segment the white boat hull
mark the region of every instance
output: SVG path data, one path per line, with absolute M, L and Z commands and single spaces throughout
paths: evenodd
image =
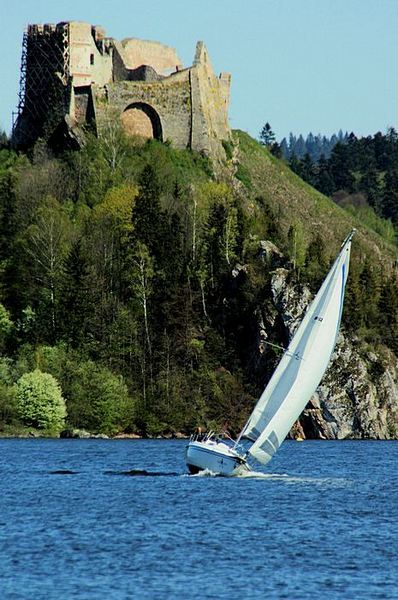
M 195 474 L 201 471 L 207 470 L 213 473 L 227 476 L 240 474 L 251 470 L 245 459 L 226 444 L 222 442 L 217 442 L 211 439 L 203 441 L 190 441 L 186 449 L 186 460 L 187 466 L 191 474 Z

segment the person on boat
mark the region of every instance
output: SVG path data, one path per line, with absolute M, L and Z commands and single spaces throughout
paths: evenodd
M 199 425 L 197 428 L 197 433 L 196 437 L 197 441 L 202 441 L 204 437 L 204 432 L 203 434 L 202 429 Z

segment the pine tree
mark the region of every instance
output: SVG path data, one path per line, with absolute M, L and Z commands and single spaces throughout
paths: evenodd
M 381 214 L 381 208 L 380 204 L 382 195 L 382 191 L 381 189 L 380 182 L 377 171 L 370 165 L 361 178 L 358 185 L 358 189 L 366 194 L 367 200 L 370 206 L 379 214 Z
M 285 159 L 289 159 L 290 157 L 289 147 L 287 142 L 286 139 L 287 138 L 283 138 L 280 144 L 280 148 L 282 157 Z
M 304 139 L 302 135 L 300 133 L 300 135 L 297 139 L 294 145 L 293 152 L 299 159 L 301 159 L 305 156 L 306 150 L 305 140 Z
M 358 305 L 358 311 L 362 313 L 362 322 L 367 328 L 371 328 L 377 322 L 378 310 L 378 304 L 380 296 L 380 283 L 379 274 L 369 260 L 366 260 L 364 264 L 359 277 L 359 281 L 361 289 L 361 295 L 360 302 Z
M 265 146 L 269 148 L 273 145 L 276 140 L 275 134 L 274 133 L 268 121 L 263 127 L 260 133 L 260 143 Z
M 313 185 L 315 179 L 314 164 L 308 151 L 303 158 L 300 163 L 300 175 L 305 181 L 311 185 Z
M 394 275 L 388 279 L 387 279 L 381 289 L 379 304 L 379 326 L 383 342 L 393 350 L 398 356 L 398 279 L 396 275 Z
M 82 243 L 79 238 L 72 246 L 64 263 L 63 275 L 60 293 L 60 325 L 61 337 L 73 346 L 77 348 L 83 345 L 87 338 L 89 329 L 89 323 L 95 309 L 89 278 L 89 270 L 86 258 L 82 249 Z
M 324 153 L 320 157 L 317 167 L 317 171 L 316 176 L 314 180 L 314 186 L 322 193 L 328 196 L 331 196 L 335 190 L 335 185 L 332 177 L 329 170 L 329 163 L 326 159 Z
M 381 211 L 384 218 L 391 219 L 394 224 L 398 225 L 398 168 L 395 168 L 386 172 L 385 179 L 385 185 L 382 200 Z
M 344 190 L 348 192 L 354 191 L 354 179 L 351 170 L 351 164 L 349 150 L 345 144 L 339 143 L 333 149 L 329 162 L 331 176 L 335 184 L 336 190 Z
M 298 175 L 301 176 L 301 162 L 297 157 L 295 153 L 293 153 L 290 158 L 289 162 L 289 166 L 292 171 Z

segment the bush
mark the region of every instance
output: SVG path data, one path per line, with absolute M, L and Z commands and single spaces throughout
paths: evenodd
M 127 388 L 121 376 L 117 376 L 106 368 L 97 366 L 91 361 L 86 361 L 79 366 L 73 374 L 69 388 L 68 411 L 68 422 L 73 427 L 86 429 L 90 431 L 112 435 L 123 429 L 131 427 L 133 418 L 133 402 L 129 396 Z
M 66 414 L 65 402 L 62 396 L 60 387 L 56 379 L 51 375 L 36 369 L 35 371 L 22 375 L 17 382 L 17 410 L 20 418 L 25 425 L 55 431 L 60 431 L 64 425 L 64 421 Z

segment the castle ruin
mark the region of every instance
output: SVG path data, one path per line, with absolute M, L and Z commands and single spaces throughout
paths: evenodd
M 222 140 L 228 140 L 231 134 L 228 122 L 228 111 L 231 74 L 223 73 L 218 77 L 214 74 L 204 42 L 197 43 L 193 66 L 184 68 L 174 49 L 159 43 L 130 38 L 120 42 L 106 36 L 103 28 L 82 22 L 71 21 L 56 24 L 29 25 L 23 37 L 23 44 L 18 112 L 13 132 L 13 143 L 18 148 L 29 148 L 41 137 L 51 145 L 60 148 L 73 144 L 78 147 L 84 142 L 84 131 L 88 126 L 99 137 L 111 121 L 119 120 L 128 135 L 169 141 L 177 148 L 190 148 L 208 155 L 219 156 L 222 151 Z

